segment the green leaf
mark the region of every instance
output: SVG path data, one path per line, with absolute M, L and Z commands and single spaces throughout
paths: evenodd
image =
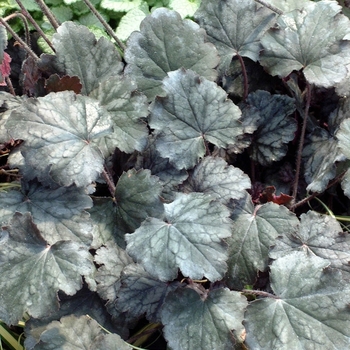
M 201 2 L 201 0 L 170 0 L 168 7 L 176 11 L 180 14 L 182 18 L 188 17 L 192 17 L 198 8 Z
M 282 159 L 286 154 L 288 149 L 287 142 L 294 140 L 294 135 L 297 129 L 297 125 L 296 120 L 288 116 L 296 110 L 294 99 L 284 95 L 271 95 L 269 92 L 260 90 L 249 95 L 247 100 L 249 105 L 256 108 L 260 112 L 259 126 L 253 137 L 254 141 L 251 147 L 251 153 L 252 159 L 266 166 L 273 162 Z
M 347 349 L 350 345 L 350 314 L 348 308 L 349 300 L 349 287 L 340 278 L 340 273 L 331 269 L 324 269 L 330 264 L 326 260 L 300 252 L 294 252 L 276 260 L 271 267 L 271 286 L 277 297 L 257 300 L 250 304 L 246 312 L 245 323 L 247 333 L 246 342 L 248 347 L 255 350 L 325 349 Z
M 132 9 L 125 14 L 121 19 L 118 25 L 116 32 L 117 37 L 122 40 L 127 40 L 132 32 L 140 30 L 140 25 L 142 21 L 149 13 L 148 4 L 143 2 L 139 7 Z
M 2 223 L 6 222 L 12 218 L 13 213 L 18 212 L 24 213 L 30 212 L 36 225 L 44 238 L 49 244 L 53 244 L 61 240 L 70 240 L 82 243 L 89 247 L 92 241 L 92 224 L 85 209 L 89 208 L 93 205 L 90 197 L 86 194 L 84 189 L 73 187 L 61 187 L 56 189 L 48 188 L 41 186 L 38 183 L 32 182 L 30 183 L 22 183 L 22 191 L 13 190 L 6 192 L 0 192 L 0 215 Z
M 340 14 L 341 8 L 336 1 L 324 1 L 314 2 L 308 1 L 302 10 L 294 10 L 278 17 L 277 23 L 277 27 L 269 30 L 261 40 L 264 49 L 260 58 L 260 62 L 271 75 L 277 75 L 281 77 L 286 77 L 294 70 L 302 70 L 309 83 L 325 87 L 330 87 L 344 79 L 346 75 L 347 71 L 346 65 L 350 63 L 349 58 L 350 43 L 343 40 L 350 29 L 349 20 L 346 16 Z
M 57 292 L 61 290 L 68 295 L 74 295 L 82 286 L 82 275 L 90 279 L 95 270 L 91 256 L 86 246 L 70 241 L 60 241 L 50 246 L 43 238 L 37 228 L 32 221 L 30 214 L 15 213 L 13 218 L 3 234 L 5 235 L 0 244 L 0 269 L 1 273 L 0 288 L 0 303 L 5 310 L 0 310 L 0 318 L 9 324 L 16 324 L 22 317 L 25 312 L 34 317 L 38 318 L 46 315 L 58 309 Z
M 108 349 L 115 350 L 132 350 L 117 334 L 104 334 L 98 323 L 94 320 L 86 316 L 77 317 L 72 315 L 72 316 L 61 317 L 60 321 L 52 321 L 47 327 L 46 331 L 41 334 L 40 339 L 40 343 L 33 349 L 38 350 L 53 350 L 57 349 L 68 350 L 76 350 L 87 349 L 104 350 Z
M 244 191 L 252 186 L 249 177 L 239 169 L 227 164 L 224 159 L 217 157 L 204 157 L 200 163 L 195 168 L 192 174 L 185 185 L 186 192 L 199 192 L 208 194 L 222 202 L 223 204 L 227 204 L 230 199 L 239 199 L 245 196 L 246 191 Z
M 258 60 L 261 49 L 260 39 L 268 28 L 272 26 L 275 20 L 276 14 L 267 8 L 259 5 L 258 3 L 252 0 L 247 0 L 243 1 L 239 0 L 219 1 L 204 0 L 195 15 L 196 19 L 199 23 L 206 31 L 210 40 L 216 47 L 220 55 L 220 71 L 228 71 L 232 58 L 238 55 L 242 57 L 247 57 L 254 61 Z
M 127 12 L 133 9 L 138 7 L 142 4 L 143 0 L 127 0 L 129 1 L 121 0 L 102 0 L 100 4 L 101 8 L 117 12 Z
M 249 195 L 248 195 L 237 203 L 232 213 L 231 217 L 234 223 L 232 234 L 227 241 L 229 245 L 229 250 L 228 271 L 226 277 L 226 282 L 230 288 L 241 289 L 248 284 L 254 284 L 258 271 L 265 271 L 268 265 L 268 256 L 269 248 L 274 245 L 277 237 L 287 232 L 292 233 L 297 229 L 299 222 L 295 215 L 285 207 L 270 202 L 263 205 L 254 206 Z
M 228 218 L 229 212 L 225 206 L 217 202 L 213 202 L 211 196 L 195 193 L 186 194 L 179 194 L 173 202 L 165 205 L 165 221 L 154 218 L 147 218 L 134 233 L 126 235 L 127 251 L 137 262 L 141 263 L 147 272 L 163 281 L 173 280 L 178 275 L 178 267 L 184 276 L 194 279 L 200 279 L 204 276 L 213 281 L 221 279 L 226 271 L 227 247 L 223 239 L 229 237 L 231 233 L 232 222 Z
M 145 271 L 141 265 L 137 264 L 130 264 L 124 268 L 121 277 L 121 286 L 117 293 L 116 306 L 120 311 L 129 313 L 132 317 L 137 318 L 145 314 L 147 319 L 152 322 L 160 322 L 160 313 L 163 306 L 164 300 L 169 293 L 179 287 L 180 283 L 176 282 L 171 284 L 162 282 L 155 278 Z
M 117 292 L 119 289 L 119 282 L 121 273 L 125 266 L 133 263 L 133 261 L 129 255 L 124 250 L 113 243 L 109 241 L 108 245 L 97 250 L 95 257 L 95 261 L 98 265 L 103 265 L 98 268 L 95 279 L 97 283 L 97 291 L 101 298 L 107 301 L 113 302 L 117 296 Z
M 187 288 L 179 289 L 167 296 L 162 312 L 162 322 L 164 325 L 164 335 L 171 349 L 176 350 L 209 349 L 223 349 L 228 350 L 233 349 L 236 341 L 241 342 L 244 338 L 244 328 L 242 323 L 247 302 L 244 296 L 237 292 L 228 290 L 227 288 L 214 289 L 209 291 L 204 291 L 201 295 L 193 289 Z
M 74 183 L 79 187 L 87 186 L 93 181 L 97 179 L 103 168 L 104 159 L 98 147 L 99 139 L 112 132 L 109 114 L 93 99 L 67 91 L 53 93 L 37 99 L 29 99 L 12 113 L 6 125 L 13 138 L 25 140 L 25 144 L 22 153 L 25 159 L 29 159 L 35 175 L 40 175 L 50 167 L 50 175 L 53 180 L 61 185 L 68 186 Z
M 313 211 L 301 215 L 299 232 L 286 232 L 276 241 L 276 245 L 272 250 L 269 255 L 272 259 L 276 259 L 291 252 L 301 250 L 311 252 L 312 254 L 328 260 L 331 263 L 331 267 L 350 273 L 350 268 L 349 264 L 350 258 L 350 238 L 348 233 L 344 232 L 336 219 L 326 215 L 322 215 Z
M 106 136 L 99 141 L 99 147 L 105 156 L 112 154 L 117 146 L 122 152 L 131 153 L 135 150 L 142 151 L 145 147 L 147 142 L 148 132 L 146 122 L 140 119 L 146 118 L 148 114 L 148 106 L 146 96 L 139 94 L 133 92 L 136 90 L 136 85 L 126 77 L 119 76 L 115 76 L 100 83 L 97 89 L 91 92 L 89 96 L 98 100 L 100 104 L 108 111 L 112 121 L 113 133 Z
M 84 26 L 76 24 L 72 22 L 65 22 L 57 29 L 57 33 L 53 35 L 52 41 L 56 50 L 56 54 L 60 63 L 64 65 L 67 74 L 73 76 L 78 76 L 83 86 L 82 90 L 82 94 L 88 95 L 93 90 L 97 88 L 99 83 L 112 76 L 120 74 L 123 68 L 121 58 L 114 45 L 111 41 L 102 37 L 97 41 L 94 35 Z
M 228 99 L 225 91 L 213 82 L 201 77 L 189 70 L 180 69 L 174 72 L 170 72 L 163 82 L 164 89 L 167 93 L 167 97 L 158 97 L 151 108 L 150 126 L 158 132 L 156 140 L 156 147 L 162 157 L 167 158 L 179 169 L 183 168 L 188 169 L 196 165 L 200 157 L 204 157 L 206 150 L 206 141 L 220 147 L 226 147 L 236 141 L 237 137 L 243 133 L 243 129 L 239 119 L 241 115 L 241 111 L 232 101 Z
M 305 160 L 304 171 L 305 179 L 308 184 L 306 190 L 320 193 L 325 190 L 330 180 L 332 180 L 336 175 L 336 167 L 335 163 L 343 159 L 343 156 L 340 151 L 338 145 L 338 141 L 333 137 L 324 129 L 320 128 L 316 128 L 308 137 L 307 142 L 303 150 L 303 156 Z
M 127 63 L 125 73 L 131 76 L 136 80 L 139 90 L 144 93 L 150 101 L 157 95 L 164 94 L 162 90 L 162 81 L 168 72 L 174 71 L 182 67 L 192 70 L 209 80 L 215 80 L 217 75 L 214 69 L 217 66 L 219 59 L 214 45 L 205 42 L 205 32 L 195 22 L 188 20 L 182 20 L 178 13 L 164 8 L 160 8 L 155 10 L 142 21 L 139 32 L 134 32 L 130 35 L 125 52 L 125 59 Z
M 144 170 L 136 171 L 134 168 L 125 173 L 122 174 L 116 186 L 115 196 L 117 203 L 117 218 L 118 226 L 126 232 L 132 232 L 148 217 L 161 217 L 164 211 L 163 205 L 160 199 L 162 188 L 158 178 L 152 175 L 149 170 Z

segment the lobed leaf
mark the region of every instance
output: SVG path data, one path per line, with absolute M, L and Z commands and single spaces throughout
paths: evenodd
M 336 175 L 336 162 L 342 160 L 343 156 L 340 151 L 338 145 L 338 141 L 333 137 L 324 129 L 320 128 L 316 128 L 308 137 L 307 143 L 303 150 L 303 156 L 305 160 L 304 171 L 306 183 L 308 183 L 307 190 L 320 193 L 325 190 L 330 180 L 332 180 Z
M 241 289 L 246 285 L 250 285 L 254 284 L 258 271 L 265 271 L 268 265 L 269 256 L 268 258 L 269 248 L 274 244 L 277 237 L 287 232 L 291 234 L 297 230 L 299 222 L 296 216 L 285 207 L 271 202 L 254 207 L 249 194 L 246 197 L 238 201 L 232 213 L 231 218 L 234 223 L 231 237 L 227 241 L 229 245 L 229 251 L 228 270 L 225 280 L 230 288 Z
M 162 188 L 158 178 L 152 175 L 149 170 L 144 170 L 136 171 L 134 168 L 125 173 L 122 174 L 116 186 L 115 195 L 117 203 L 117 226 L 126 233 L 135 231 L 147 217 L 162 217 L 164 210 L 163 205 L 160 199 Z
M 98 268 L 95 279 L 97 283 L 97 291 L 101 298 L 107 301 L 113 302 L 117 297 L 117 292 L 119 291 L 120 283 L 120 279 L 121 273 L 125 266 L 133 263 L 133 261 L 128 254 L 124 250 L 113 243 L 109 242 L 105 247 L 102 247 L 96 251 L 95 260 L 96 264 L 103 265 Z
M 143 269 L 142 265 L 136 264 L 130 264 L 123 269 L 121 276 L 121 285 L 118 291 L 117 297 L 115 304 L 118 309 L 123 312 L 128 312 L 133 318 L 139 318 L 145 314 L 147 319 L 152 322 L 160 322 L 160 315 L 166 296 L 177 288 L 180 284 L 178 281 L 170 284 L 163 282 L 158 279 L 153 277 Z
M 328 261 L 313 255 L 307 255 L 302 252 L 293 252 L 276 260 L 271 267 L 271 287 L 278 297 L 257 300 L 250 304 L 247 310 L 245 324 L 247 332 L 246 342 L 249 348 L 256 349 L 286 350 L 293 349 L 347 349 L 350 344 L 350 315 L 348 311 L 349 296 L 348 287 L 340 278 L 340 273 L 330 269 L 324 269 L 330 265 Z
M 82 286 L 82 276 L 90 279 L 95 271 L 92 258 L 86 246 L 72 241 L 60 241 L 50 246 L 43 238 L 33 222 L 29 213 L 15 213 L 0 243 L 0 266 L 1 274 L 0 287 L 1 291 L 0 298 L 0 318 L 9 324 L 16 324 L 26 312 L 33 317 L 40 318 L 58 309 L 57 292 L 61 290 L 68 295 L 74 295 Z
M 150 102 L 155 96 L 163 94 L 162 87 L 162 81 L 168 72 L 174 71 L 182 67 L 193 70 L 198 74 L 210 80 L 215 80 L 217 74 L 214 68 L 218 65 L 219 59 L 214 45 L 205 42 L 205 31 L 192 21 L 188 20 L 182 20 L 178 13 L 164 8 L 160 8 L 155 10 L 141 22 L 140 31 L 133 32 L 128 39 L 124 57 L 127 63 L 125 74 L 132 76 L 136 80 L 139 90 L 143 92 L 148 98 Z
M 350 274 L 350 268 L 349 264 L 350 258 L 350 239 L 349 234 L 343 231 L 338 221 L 330 216 L 326 215 L 322 215 L 313 211 L 300 215 L 300 227 L 298 231 L 294 232 L 286 232 L 276 240 L 276 244 L 269 254 L 272 259 L 276 259 L 294 251 L 307 251 L 316 256 L 326 259 L 331 263 L 331 267 L 336 268 Z
M 208 194 L 225 204 L 227 204 L 230 199 L 239 199 L 245 196 L 246 191 L 244 191 L 252 186 L 249 177 L 239 169 L 227 164 L 224 159 L 217 157 L 204 157 L 200 163 L 195 168 L 192 174 L 185 185 L 186 191 L 197 192 Z
M 244 57 L 248 57 L 254 61 L 258 60 L 261 49 L 260 39 L 264 35 L 265 31 L 271 27 L 275 21 L 276 14 L 267 8 L 252 0 L 240 1 L 242 0 L 216 1 L 205 0 L 201 2 L 201 6 L 195 14 L 195 18 L 206 31 L 210 40 L 217 48 L 221 59 L 219 71 L 228 71 L 232 58 L 238 55 Z
M 62 240 L 72 240 L 83 244 L 89 247 L 92 241 L 92 223 L 89 219 L 89 216 L 85 210 L 92 206 L 91 198 L 86 194 L 84 189 L 74 187 L 75 186 L 52 189 L 41 186 L 37 182 L 23 183 L 21 191 L 14 190 L 6 192 L 0 192 L 0 220 L 4 223 L 9 221 L 15 212 L 25 213 L 30 212 L 36 225 L 44 238 L 50 245 Z
M 92 91 L 89 96 L 98 100 L 100 104 L 107 110 L 111 118 L 111 124 L 114 132 L 99 140 L 99 148 L 106 157 L 113 153 L 117 146 L 122 152 L 131 153 L 135 150 L 142 151 L 145 147 L 147 142 L 148 132 L 147 126 L 145 120 L 148 114 L 148 104 L 145 96 L 135 92 L 137 86 L 127 77 L 116 76 L 105 80 L 99 84 L 98 88 Z
M 87 186 L 99 176 L 103 169 L 104 158 L 98 146 L 99 139 L 112 132 L 109 113 L 94 100 L 86 96 L 78 95 L 68 91 L 53 93 L 37 99 L 29 99 L 18 108 L 14 110 L 6 124 L 12 138 L 25 140 L 25 144 L 22 149 L 22 154 L 31 166 L 34 176 L 39 176 L 48 171 L 53 181 L 64 186 L 69 186 L 74 183 L 79 187 Z
M 125 235 L 127 246 L 126 251 L 153 276 L 158 278 L 162 281 L 169 281 L 176 278 L 179 268 L 183 275 L 193 279 L 200 279 L 204 276 L 213 281 L 221 279 L 226 271 L 227 247 L 223 239 L 229 237 L 232 223 L 228 218 L 229 213 L 226 207 L 218 202 L 213 202 L 213 197 L 197 193 L 179 194 L 173 202 L 165 205 L 165 221 L 151 217 L 146 219 L 134 233 Z
M 53 36 L 52 43 L 56 50 L 56 53 L 59 63 L 63 64 L 67 74 L 73 76 L 78 76 L 82 85 L 82 94 L 87 95 L 92 91 L 97 88 L 99 83 L 110 77 L 121 73 L 123 66 L 120 55 L 112 42 L 106 38 L 102 37 L 97 41 L 94 35 L 87 27 L 68 21 L 61 25 Z
M 156 147 L 162 157 L 167 158 L 179 169 L 186 168 L 191 168 L 198 162 L 199 158 L 205 156 L 207 141 L 219 147 L 225 147 L 236 142 L 237 137 L 243 133 L 243 129 L 239 120 L 241 113 L 239 109 L 227 96 L 226 92 L 213 82 L 199 76 L 189 70 L 181 69 L 171 73 L 163 80 L 163 87 L 167 94 L 164 98 L 158 97 L 151 107 L 150 126 L 158 132 L 156 140 Z
M 281 77 L 286 77 L 294 70 L 303 70 L 305 77 L 309 83 L 325 87 L 330 87 L 344 79 L 346 75 L 347 71 L 346 65 L 350 64 L 349 59 L 350 42 L 343 40 L 350 31 L 350 23 L 348 18 L 340 13 L 341 8 L 336 1 L 324 1 L 314 2 L 308 1 L 302 9 L 297 9 L 279 16 L 277 20 L 277 26 L 267 31 L 261 40 L 263 47 L 263 52 L 259 61 L 271 75 L 277 75 Z
M 166 300 L 161 314 L 164 327 L 164 335 L 169 344 L 170 348 L 176 350 L 209 349 L 219 349 L 228 350 L 233 349 L 235 343 L 244 341 L 244 328 L 242 323 L 247 302 L 244 296 L 237 292 L 225 288 L 215 289 L 208 291 L 203 295 L 190 288 L 179 289 L 169 294 Z
M 69 350 L 93 349 L 98 350 L 103 350 L 107 349 L 114 350 L 129 350 L 133 349 L 116 334 L 107 334 L 103 333 L 99 325 L 96 321 L 85 316 L 76 317 L 72 315 L 72 316 L 61 317 L 60 321 L 53 321 L 46 327 L 47 329 L 40 335 L 40 343 L 33 348 L 36 350 L 52 350 L 56 349 Z

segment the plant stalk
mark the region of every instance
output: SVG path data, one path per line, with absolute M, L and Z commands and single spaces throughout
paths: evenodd
M 251 294 L 261 296 L 267 297 L 275 299 L 280 299 L 280 298 L 273 294 L 266 292 L 258 290 L 254 290 L 244 289 L 240 292 L 247 294 Z
M 43 0 L 35 0 L 38 5 L 48 19 L 54 29 L 55 29 L 56 31 L 60 24 L 59 23 L 52 12 Z
M 47 37 L 43 31 L 31 15 L 26 9 L 23 5 L 20 0 L 16 0 L 17 4 L 20 6 L 22 14 L 28 19 L 38 32 L 41 36 L 46 42 L 55 53 L 55 50 L 51 42 Z
M 110 26 L 99 13 L 92 4 L 89 0 L 83 0 L 86 5 L 88 6 L 91 11 L 98 19 L 105 28 L 107 32 L 116 42 L 123 54 L 126 48 L 126 47 L 122 41 L 116 36 L 113 30 Z
M 102 170 L 102 175 L 107 184 L 109 190 L 113 198 L 115 197 L 115 189 L 116 189 L 113 181 L 112 180 L 110 175 L 106 167 L 105 166 L 103 172 Z
M 243 77 L 243 83 L 244 89 L 243 96 L 243 100 L 244 102 L 247 98 L 248 94 L 248 80 L 247 73 L 244 61 L 242 57 L 243 56 L 237 55 L 238 58 L 241 66 Z
M 0 18 L 0 23 L 5 26 L 6 29 L 23 48 L 25 49 L 29 56 L 31 56 L 35 61 L 39 60 L 39 58 L 31 48 L 19 37 L 3 18 Z
M 304 143 L 308 117 L 311 100 L 311 94 L 312 88 L 310 84 L 306 81 L 306 104 L 305 108 L 302 128 L 298 147 L 296 165 L 295 180 L 294 180 L 292 197 L 296 200 L 298 189 L 299 181 L 301 165 L 302 154 Z

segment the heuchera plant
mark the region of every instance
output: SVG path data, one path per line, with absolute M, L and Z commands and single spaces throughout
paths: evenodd
M 15 96 L 4 91 L 0 95 L 0 140 L 3 153 L 9 156 L 1 171 L 11 180 L 0 194 L 0 216 L 3 227 L 0 240 L 0 319 L 9 325 L 15 325 L 25 317 L 25 349 L 128 349 L 146 345 L 149 335 L 160 330 L 169 349 L 179 350 L 208 349 L 350 349 L 350 242 L 348 234 L 333 215 L 323 215 L 304 204 L 335 187 L 347 204 L 350 193 L 350 104 L 349 100 L 350 22 L 336 1 L 307 1 L 203 0 L 192 21 L 167 8 L 157 8 L 141 22 L 140 30 L 132 33 L 123 48 L 102 37 L 98 41 L 86 27 L 68 21 L 60 25 L 53 37 L 54 54 L 37 56 L 33 52 L 24 63 L 23 95 Z M 0 27 L 0 62 L 5 61 L 6 31 Z M 140 319 L 147 320 L 146 327 L 137 334 L 132 330 Z

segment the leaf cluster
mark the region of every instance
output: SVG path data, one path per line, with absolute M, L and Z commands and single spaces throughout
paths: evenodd
M 336 1 L 324 0 L 316 2 L 305 0 L 266 3 L 235 0 L 218 1 L 202 0 L 193 20 L 184 18 L 176 11 L 161 7 L 146 15 L 139 28 L 130 35 L 125 44 L 94 35 L 86 26 L 69 21 L 60 24 L 52 37 L 53 55 L 29 53 L 22 65 L 21 93 L 0 92 L 1 191 L 0 196 L 0 319 L 10 327 L 25 319 L 25 348 L 30 349 L 128 349 L 148 345 L 161 331 L 160 347 L 178 350 L 205 349 L 345 349 L 350 346 L 349 279 L 349 235 L 331 210 L 347 216 L 350 193 L 349 151 L 350 133 L 349 110 L 350 22 Z M 0 27 L 0 62 L 5 61 L 7 42 L 6 32 Z M 119 2 L 103 0 L 98 6 L 112 10 Z M 320 214 L 320 201 L 331 215 Z M 330 198 L 336 197 L 341 204 L 331 206 Z

